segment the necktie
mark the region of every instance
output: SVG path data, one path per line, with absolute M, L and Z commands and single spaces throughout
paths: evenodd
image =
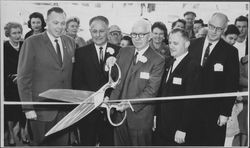
M 100 47 L 99 50 L 99 54 L 100 58 L 99 56 L 100 60 L 101 65 L 103 62 L 103 47 Z
M 133 57 L 133 63 L 135 66 L 137 58 L 138 54 L 138 52 L 136 52 Z
M 174 63 L 176 59 L 174 59 L 176 58 L 172 59 L 170 68 L 169 69 L 168 74 L 166 80 L 167 83 L 168 79 L 172 72 Z
M 213 43 L 209 43 L 205 51 L 205 53 L 203 59 L 202 66 L 204 66 L 206 62 L 210 52 L 210 47 L 212 44 Z
M 62 56 L 59 44 L 57 39 L 55 39 L 56 45 L 57 54 L 59 61 L 61 67 L 62 64 Z

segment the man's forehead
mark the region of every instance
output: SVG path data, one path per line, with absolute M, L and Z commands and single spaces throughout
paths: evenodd
M 90 26 L 91 28 L 97 26 L 101 26 L 105 28 L 108 28 L 107 24 L 103 21 L 99 20 L 94 20 L 91 24 Z

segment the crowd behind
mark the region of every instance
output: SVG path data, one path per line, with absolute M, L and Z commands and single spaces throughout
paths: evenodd
M 104 68 L 106 59 L 111 56 L 116 56 L 118 65 L 122 68 L 122 76 L 121 85 L 106 95 L 111 99 L 122 99 L 171 96 L 197 94 L 204 92 L 212 93 L 242 91 L 248 91 L 248 16 L 240 16 L 235 19 L 234 24 L 228 24 L 227 15 L 220 13 L 214 13 L 208 23 L 200 19 L 195 19 L 197 14 L 189 11 L 184 14 L 182 19 L 175 20 L 169 30 L 162 21 L 151 23 L 146 17 L 135 23 L 130 34 L 123 33 L 121 28 L 117 25 L 109 25 L 108 19 L 103 16 L 93 17 L 89 22 L 90 31 L 92 38 L 88 41 L 77 35 L 79 31 L 80 21 L 77 17 L 66 18 L 65 12 L 60 7 L 53 7 L 48 11 L 46 22 L 42 13 L 36 12 L 30 14 L 28 24 L 30 31 L 25 34 L 24 39 L 22 25 L 17 22 L 9 22 L 4 26 L 5 36 L 9 39 L 4 44 L 4 101 L 47 101 L 38 97 L 39 93 L 52 88 L 61 88 L 96 91 L 107 82 L 107 72 Z M 126 103 L 122 102 L 118 105 L 117 113 L 113 115 L 115 120 L 119 121 L 126 109 L 128 112 L 128 116 L 124 124 L 119 127 L 112 127 L 107 120 L 105 110 L 99 108 L 73 126 L 48 137 L 44 137 L 45 133 L 72 109 L 64 107 L 25 105 L 4 105 L 4 129 L 6 141 L 5 145 L 16 146 L 14 128 L 19 122 L 19 130 L 17 135 L 23 144 L 32 145 L 130 145 L 136 146 L 141 145 L 202 145 L 223 146 L 228 139 L 231 146 L 247 146 L 248 140 L 248 95 L 223 99 L 219 98 L 201 101 L 189 100 L 162 101 L 150 104 L 145 103 L 133 104 L 134 113 Z M 203 87 L 202 83 L 210 84 L 214 83 L 219 87 L 212 91 Z M 205 44 L 210 46 L 215 51 L 206 57 Z M 216 64 L 208 66 L 213 56 L 219 60 L 223 65 Z M 201 46 L 202 57 L 198 58 L 200 63 L 194 62 L 199 52 L 194 50 Z M 224 113 L 221 108 L 219 100 L 223 100 L 228 107 Z M 210 118 L 208 114 L 217 108 L 222 112 L 214 112 L 216 119 Z M 216 71 L 223 71 L 223 74 L 210 74 L 209 67 Z M 218 121 L 215 128 L 209 127 L 213 120 Z M 140 68 L 149 72 L 132 73 Z M 51 59 L 47 53 L 51 53 L 56 60 Z M 209 111 L 203 108 L 210 107 L 214 105 Z M 214 48 L 219 48 L 220 52 L 216 52 Z M 141 63 L 145 64 L 150 63 L 146 66 L 139 65 Z M 231 83 L 236 85 L 230 88 Z M 212 135 L 207 134 L 209 129 Z M 226 76 L 226 80 L 220 80 Z M 210 45 L 209 41 L 213 41 Z

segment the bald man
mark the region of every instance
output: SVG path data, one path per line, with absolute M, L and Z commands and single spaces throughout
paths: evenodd
M 149 21 L 143 19 L 138 21 L 133 25 L 131 35 L 133 43 L 135 47 L 129 47 L 121 48 L 119 53 L 117 56 L 117 62 L 121 69 L 121 76 L 122 74 L 121 83 L 117 87 L 111 94 L 110 98 L 111 100 L 144 98 L 155 97 L 157 93 L 158 89 L 160 85 L 161 79 L 164 69 L 165 62 L 164 58 L 155 51 L 149 46 L 149 42 L 151 38 L 151 25 Z M 115 120 L 119 121 L 124 115 L 124 111 L 127 110 L 127 117 L 121 126 L 115 127 L 114 134 L 114 141 L 116 146 L 148 146 L 152 145 L 152 137 L 153 117 L 155 108 L 153 104 L 142 102 L 131 102 L 131 108 L 128 102 L 122 102 L 118 105 L 119 107 L 115 113 Z
M 202 93 L 209 94 L 218 93 L 235 92 L 238 90 L 239 76 L 239 71 L 238 52 L 236 48 L 231 45 L 227 44 L 221 37 L 227 26 L 228 22 L 227 16 L 221 13 L 214 13 L 210 19 L 208 23 L 208 35 L 204 38 L 199 38 L 192 41 L 189 47 L 189 51 L 192 57 L 193 57 L 199 62 L 202 67 Z M 226 98 L 205 98 L 201 99 L 202 104 L 201 107 L 201 127 L 203 128 L 203 132 L 202 136 L 203 140 L 201 144 L 208 146 L 224 146 L 225 137 L 226 129 L 226 124 L 229 116 L 231 116 L 232 108 L 236 97 L 228 97 Z

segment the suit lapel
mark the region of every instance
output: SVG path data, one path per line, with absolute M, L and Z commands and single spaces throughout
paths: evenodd
M 98 57 L 96 49 L 94 45 L 94 43 L 92 43 L 90 48 L 90 52 L 91 52 L 89 56 L 91 56 L 91 58 L 96 68 L 99 72 L 101 72 L 101 68 Z
M 59 65 L 60 65 L 59 58 L 58 60 L 57 54 L 49 38 L 46 31 L 45 33 L 44 31 L 43 36 L 44 42 L 45 44 L 43 45 L 47 46 L 47 49 L 50 53 L 53 58 L 57 63 Z
M 70 58 L 70 53 L 68 52 L 71 52 L 67 50 L 70 50 L 69 47 L 67 48 L 65 39 L 62 35 L 61 39 L 62 43 L 63 48 L 62 46 L 63 50 L 63 54 L 64 52 L 63 57 L 63 63 L 62 67 L 66 66 L 65 65 L 66 62 L 67 64 L 67 60 L 73 60 L 71 59 Z
M 143 55 L 143 57 L 144 55 L 147 59 L 148 60 L 144 63 L 138 60 L 138 62 L 133 66 L 133 70 L 132 73 L 133 73 L 139 70 L 142 66 L 142 65 L 147 63 L 148 61 L 149 63 L 150 57 L 150 55 L 152 51 L 153 50 L 149 47 L 145 52 Z M 132 56 L 133 58 L 133 55 Z

